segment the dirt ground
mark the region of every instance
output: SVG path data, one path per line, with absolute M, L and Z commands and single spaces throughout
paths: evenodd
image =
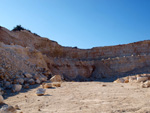
M 150 88 L 141 88 L 139 83 L 120 83 L 88 82 L 62 82 L 62 87 L 49 89 L 46 90 L 46 94 L 43 96 L 36 96 L 36 89 L 42 86 L 40 86 L 31 89 L 26 92 L 20 92 L 20 93 L 13 96 L 9 96 L 9 97 L 5 99 L 5 103 L 13 106 L 18 105 L 20 109 L 21 110 L 17 110 L 17 113 L 22 113 L 20 112 L 27 113 L 123 113 L 121 112 L 130 113 L 150 113 Z

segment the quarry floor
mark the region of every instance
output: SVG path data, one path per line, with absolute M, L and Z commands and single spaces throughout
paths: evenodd
M 8 97 L 5 97 L 5 103 L 13 106 L 18 105 L 20 109 L 21 110 L 17 110 L 17 113 L 22 113 L 20 112 L 27 113 L 124 113 L 122 112 L 129 113 L 150 113 L 150 88 L 142 88 L 140 87 L 140 83 L 127 83 L 95 82 L 63 82 L 60 87 L 46 90 L 46 94 L 43 96 L 36 96 L 35 92 L 36 92 L 37 88 L 41 87 L 42 86 L 38 86 L 34 88 L 29 89 L 13 96 L 9 96 L 11 95 L 10 93 Z

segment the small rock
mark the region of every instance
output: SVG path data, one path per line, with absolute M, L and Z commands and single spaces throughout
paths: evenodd
M 22 85 L 24 83 L 24 79 L 23 78 L 19 78 L 18 77 L 17 82 Z
M 107 85 L 103 84 L 102 87 L 105 87 Z
M 19 75 L 15 75 L 15 78 L 20 78 L 20 76 Z
M 34 79 L 29 79 L 28 82 L 30 85 L 34 85 L 35 83 Z
M 40 84 L 41 82 L 38 78 L 36 81 L 37 84 Z
M 47 81 L 47 77 L 42 74 L 40 76 L 40 80 L 44 82 Z
M 148 80 L 145 82 L 143 83 L 149 87 L 150 87 L 150 80 Z
M 134 83 L 137 82 L 137 77 L 135 76 L 129 76 L 129 81 L 130 83 Z
M 15 84 L 12 89 L 13 92 L 18 92 L 22 89 L 22 85 L 18 84 Z
M 32 78 L 33 76 L 29 73 L 25 73 L 25 77 L 28 78 Z
M 52 82 L 61 82 L 62 80 L 60 75 L 55 75 L 49 80 Z
M 4 99 L 2 95 L 0 95 L 0 104 L 3 103 Z
M 18 110 L 20 110 L 19 106 L 17 105 L 16 104 L 14 108 Z
M 150 80 L 147 80 L 147 81 L 141 84 L 142 89 L 143 88 L 147 88 L 150 87 Z
M 5 87 L 8 89 L 11 89 L 12 87 L 12 86 L 11 82 L 6 81 L 5 83 Z
M 129 80 L 126 79 L 124 82 L 125 83 L 129 83 Z
M 36 92 L 37 96 L 41 96 L 45 94 L 46 90 L 47 89 L 39 88 L 39 90 L 38 88 Z
M 113 82 L 115 83 L 124 83 L 125 80 L 122 78 L 118 78 L 118 79 Z
M 61 87 L 61 83 L 54 82 L 56 83 L 52 83 L 52 86 L 57 87 Z
M 4 93 L 4 89 L 0 87 L 0 95 L 3 95 Z
M 144 84 L 139 85 L 143 88 L 148 88 L 148 86 Z
M 29 84 L 25 84 L 24 87 L 26 89 L 30 88 L 29 87 Z
M 2 106 L 1 110 L 0 108 L 0 113 L 17 113 L 16 109 L 12 106 L 5 105 L 3 106 Z
M 52 84 L 50 83 L 43 83 L 42 86 L 44 88 L 52 88 Z

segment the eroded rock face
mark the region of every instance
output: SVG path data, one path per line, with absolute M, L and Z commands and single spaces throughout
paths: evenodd
M 119 75 L 129 74 L 144 73 L 142 72 L 150 73 L 149 66 L 150 68 L 150 41 L 143 41 L 129 44 L 113 46 L 102 47 L 98 47 L 90 49 L 81 49 L 68 47 L 64 47 L 55 42 L 48 39 L 37 36 L 25 30 L 19 31 L 10 31 L 2 27 L 0 30 L 0 54 L 1 52 L 0 59 L 0 79 L 5 79 L 9 81 L 13 79 L 12 75 L 17 75 L 20 69 L 24 73 L 32 73 L 32 77 L 25 75 L 25 78 L 34 78 L 35 83 L 40 83 L 45 81 L 51 77 L 51 75 L 63 75 L 64 80 L 74 80 L 78 81 L 78 80 L 82 81 L 99 79 Z M 40 72 L 37 74 L 36 72 Z M 21 76 L 22 74 L 18 74 Z

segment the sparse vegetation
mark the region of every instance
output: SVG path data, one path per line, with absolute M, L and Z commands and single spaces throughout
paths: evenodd
M 18 25 L 11 30 L 13 31 L 18 31 L 25 30 L 31 33 L 33 33 L 31 31 L 25 28 L 20 25 Z M 33 32 L 34 35 L 39 36 L 38 34 L 34 33 Z
M 20 25 L 18 25 L 12 29 L 12 31 L 16 31 L 27 30 Z

